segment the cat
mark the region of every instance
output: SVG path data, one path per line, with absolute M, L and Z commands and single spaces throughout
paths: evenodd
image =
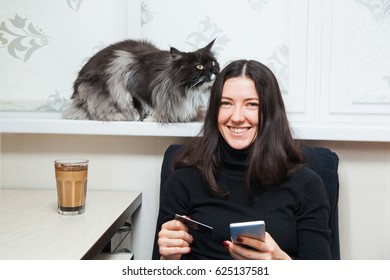
M 74 84 L 70 107 L 63 112 L 63 117 L 67 119 L 87 119 L 105 121 L 152 121 L 164 123 L 199 121 L 203 120 L 208 103 L 211 86 L 216 76 L 220 72 L 219 64 L 211 49 L 215 41 L 214 38 L 208 45 L 193 52 L 183 52 L 171 46 L 170 51 L 161 50 L 150 42 L 143 40 L 125 40 L 106 47 L 97 53 L 82 67 Z

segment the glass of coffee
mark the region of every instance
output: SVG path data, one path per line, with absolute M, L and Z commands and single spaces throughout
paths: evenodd
M 88 160 L 63 159 L 63 160 L 54 160 L 55 170 L 55 174 L 57 185 L 58 207 L 58 213 L 65 215 L 75 215 L 83 213 L 85 210 L 87 187 Z

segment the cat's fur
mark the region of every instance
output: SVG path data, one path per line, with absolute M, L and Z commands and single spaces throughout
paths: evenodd
M 168 52 L 159 49 L 149 42 L 145 41 L 126 40 L 107 47 L 99 52 L 90 59 L 81 70 L 74 84 L 74 92 L 71 99 L 71 106 L 62 114 L 67 119 L 89 119 L 107 121 L 131 121 L 146 120 L 166 123 L 171 122 L 186 122 L 203 119 L 208 102 L 211 84 L 220 69 L 217 61 L 211 51 L 214 40 L 205 47 L 193 52 L 182 52 L 172 47 Z

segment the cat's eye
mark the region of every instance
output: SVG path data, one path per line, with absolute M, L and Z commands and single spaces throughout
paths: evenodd
M 204 68 L 204 66 L 200 64 L 196 66 L 198 68 L 196 69 L 203 70 Z
M 216 65 L 215 61 L 212 61 L 212 66 L 215 66 Z

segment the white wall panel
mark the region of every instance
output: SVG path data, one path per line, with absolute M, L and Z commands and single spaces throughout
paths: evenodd
M 110 44 L 126 37 L 126 0 L 104 1 L 92 1 L 88 0 L 68 1 L 64 0 L 60 1 L 41 0 L 35 1 L 17 1 L 5 0 L 0 2 L 0 56 L 1 60 L 0 69 L 1 74 L 0 93 L 0 110 L 35 111 L 59 111 L 70 97 L 73 91 L 72 86 L 78 72 L 86 61 L 100 49 Z
M 68 103 L 72 93 L 72 85 L 83 64 L 98 51 L 112 43 L 128 38 L 142 38 L 150 40 L 162 49 L 168 50 L 171 45 L 183 51 L 191 51 L 204 46 L 213 39 L 218 38 L 213 48 L 222 67 L 232 60 L 242 58 L 258 60 L 268 65 L 276 75 L 280 84 L 290 120 L 294 126 L 304 126 L 323 127 L 333 135 L 327 139 L 337 139 L 337 128 L 350 127 L 352 138 L 361 139 L 352 132 L 357 126 L 376 128 L 376 132 L 369 139 L 383 141 L 382 135 L 390 132 L 390 51 L 390 0 L 348 0 L 336 1 L 280 0 L 276 1 L 258 0 L 165 0 L 135 0 L 95 1 L 91 0 L 63 1 L 38 0 L 33 2 L 4 0 L 0 4 L 0 54 L 1 60 L 0 111 L 60 111 Z M 311 134 L 300 138 L 316 139 Z
M 390 1 L 383 1 L 350 0 L 346 1 L 328 1 L 327 12 L 324 16 L 324 25 L 326 29 L 324 35 L 328 41 L 327 50 L 324 54 L 325 59 L 330 64 L 324 63 L 323 82 L 323 99 L 328 106 L 324 108 L 324 120 L 331 122 L 370 123 L 386 125 L 390 124 L 390 54 L 389 50 L 390 44 Z

